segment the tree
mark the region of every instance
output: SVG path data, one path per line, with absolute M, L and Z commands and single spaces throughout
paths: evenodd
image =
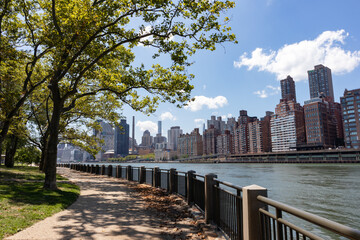
M 92 96 L 97 100 L 103 98 L 111 99 L 120 107 L 126 104 L 136 110 L 149 114 L 155 111 L 160 102 L 169 102 L 181 107 L 190 100 L 193 87 L 189 82 L 194 76 L 187 73 L 187 67 L 191 65 L 188 57 L 196 53 L 198 49 L 215 50 L 215 44 L 235 40 L 235 36 L 229 33 L 230 29 L 222 24 L 227 22 L 228 18 L 220 19 L 221 13 L 234 6 L 234 2 L 225 0 L 178 0 L 174 1 L 166 0 L 53 0 L 23 1 L 19 4 L 20 11 L 13 16 L 19 16 L 18 21 L 23 22 L 24 30 L 21 41 L 27 50 L 26 79 L 32 79 L 23 91 L 29 96 L 31 88 L 47 82 L 50 93 L 49 99 L 52 103 L 48 128 L 49 134 L 46 146 L 44 188 L 56 189 L 56 169 L 57 147 L 62 117 L 76 108 L 79 104 Z M 153 59 L 136 65 L 134 50 L 140 46 L 154 49 Z M 166 58 L 168 64 L 158 64 Z M 148 62 L 154 62 L 150 67 Z
M 25 1 L 1 0 L 0 3 L 0 150 L 11 126 L 15 118 L 19 118 L 21 109 L 28 97 L 46 81 L 48 77 L 43 75 L 45 63 L 41 61 L 48 49 L 41 49 L 40 44 L 42 42 L 35 39 L 34 31 L 29 21 L 29 16 L 28 9 L 33 9 L 31 3 Z M 36 21 L 38 14 L 34 13 L 31 20 Z

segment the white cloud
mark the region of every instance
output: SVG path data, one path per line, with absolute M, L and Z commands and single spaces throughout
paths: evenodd
M 206 86 L 207 87 L 204 83 L 203 88 L 203 90 L 206 90 Z
M 138 121 L 136 124 L 137 128 L 138 126 L 142 132 L 146 130 L 149 130 L 151 134 L 156 134 L 157 132 L 157 128 L 158 128 L 157 124 L 151 121 Z
M 204 120 L 206 119 L 194 119 L 194 120 L 196 127 L 201 128 L 206 121 Z
M 264 90 L 259 90 L 254 92 L 254 94 L 259 96 L 261 98 L 266 98 L 270 96 L 279 94 L 281 89 L 280 87 L 276 87 L 269 85 L 268 84 Z
M 227 119 L 232 117 L 232 114 L 230 113 L 226 115 L 222 115 L 221 118 L 222 116 L 222 120 L 227 120 Z
M 168 112 L 165 112 L 161 114 L 160 119 L 163 120 L 170 120 L 175 121 L 176 119 L 175 115 L 174 117 L 172 113 Z
M 350 35 L 342 29 L 337 31 L 325 31 L 313 40 L 305 40 L 295 43 L 289 45 L 285 45 L 276 51 L 271 50 L 267 53 L 261 48 L 256 48 L 249 57 L 247 52 L 240 56 L 239 61 L 234 61 L 234 67 L 239 68 L 244 66 L 251 70 L 256 67 L 260 71 L 265 71 L 276 74 L 276 75 L 279 80 L 284 78 L 288 75 L 292 76 L 295 81 L 307 80 L 307 71 L 313 68 L 315 65 L 322 64 L 330 68 L 334 74 L 343 74 L 353 71 L 360 63 L 360 51 L 346 51 L 341 47 L 346 44 L 344 40 Z M 265 96 L 267 92 L 258 91 L 257 95 Z
M 218 96 L 214 98 L 211 98 L 203 96 L 194 96 L 195 100 L 191 102 L 189 102 L 187 106 L 183 107 L 186 109 L 188 109 L 194 112 L 197 111 L 201 110 L 204 106 L 207 106 L 208 109 L 217 109 L 224 106 L 228 104 L 228 100 L 223 96 Z

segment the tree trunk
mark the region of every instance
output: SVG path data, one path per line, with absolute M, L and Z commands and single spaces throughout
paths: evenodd
M 43 172 L 44 172 L 45 161 L 47 148 L 47 141 L 49 134 L 49 127 L 45 132 L 43 136 L 42 135 L 41 144 L 41 157 L 39 165 L 39 170 Z
M 14 166 L 14 157 L 17 149 L 18 139 L 19 138 L 14 135 L 11 135 L 10 138 L 10 140 L 7 146 L 6 151 L 5 162 L 5 166 L 9 168 L 13 168 Z
M 44 168 L 45 176 L 44 189 L 57 190 L 56 179 L 57 150 L 58 138 L 59 125 L 61 116 L 62 108 L 62 102 L 61 102 L 59 90 L 57 85 L 53 85 L 51 88 L 53 95 L 53 109 L 51 118 L 49 126 L 48 125 L 49 131 L 49 137 L 47 141 L 45 155 Z

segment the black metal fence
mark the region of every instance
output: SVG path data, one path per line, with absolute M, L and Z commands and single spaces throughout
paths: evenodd
M 204 176 L 194 174 L 193 185 L 193 193 L 194 204 L 198 206 L 198 208 L 204 212 L 205 210 L 205 189 Z
M 360 238 L 360 231 L 348 227 L 315 215 L 270 199 L 263 196 L 259 196 L 256 198 L 266 206 L 259 209 L 261 221 L 261 235 L 262 239 L 271 240 L 302 240 L 311 239 L 318 240 L 323 238 L 296 225 L 284 219 L 283 212 L 311 223 L 319 227 L 333 232 L 336 238 L 340 240 L 340 236 L 348 239 L 359 240 Z M 268 209 L 270 207 L 274 209 L 275 214 L 270 213 Z
M 214 221 L 231 239 L 235 239 L 239 240 L 243 239 L 243 231 L 242 227 L 243 223 L 242 216 L 242 204 L 241 187 L 236 186 L 226 182 L 215 180 L 216 184 L 213 186 L 215 194 L 215 208 Z M 221 188 L 223 185 L 226 189 Z
M 285 220 L 282 212 L 284 212 L 328 230 L 340 236 L 339 239 L 347 239 L 360 240 L 360 231 L 345 226 L 275 201 L 267 198 L 267 190 L 258 186 L 239 187 L 229 183 L 220 181 L 216 179 L 216 175 L 210 174 L 204 176 L 198 175 L 193 171 L 183 172 L 179 172 L 174 169 L 166 169 L 124 166 L 106 166 L 78 164 L 59 164 L 58 167 L 67 167 L 79 171 L 100 175 L 104 175 L 135 181 L 164 189 L 171 193 L 175 193 L 186 198 L 188 204 L 195 204 L 199 209 L 205 213 L 205 219 L 207 223 L 211 222 L 217 225 L 221 231 L 225 233 L 230 239 L 243 240 L 257 239 L 270 240 L 301 240 L 312 239 L 317 240 L 322 238 Z M 275 215 L 267 209 L 273 208 Z M 243 201 L 246 195 L 247 201 Z M 261 192 L 265 190 L 265 194 Z

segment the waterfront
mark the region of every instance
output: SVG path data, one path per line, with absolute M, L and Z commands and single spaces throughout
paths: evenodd
M 166 169 L 175 168 L 179 171 L 195 170 L 197 174 L 204 175 L 208 173 L 213 173 L 217 174 L 219 180 L 233 183 L 240 186 L 244 186 L 255 184 L 266 187 L 270 198 L 329 219 L 343 224 L 353 228 L 359 229 L 360 223 L 360 209 L 358 205 L 360 194 L 359 188 L 360 184 L 360 164 L 229 164 L 206 164 L 184 163 L 126 163 L 120 165 L 143 166 L 150 168 L 158 166 L 162 169 Z M 308 230 L 317 232 L 320 231 L 309 224 L 303 223 Z M 302 224 L 298 220 L 296 224 Z

